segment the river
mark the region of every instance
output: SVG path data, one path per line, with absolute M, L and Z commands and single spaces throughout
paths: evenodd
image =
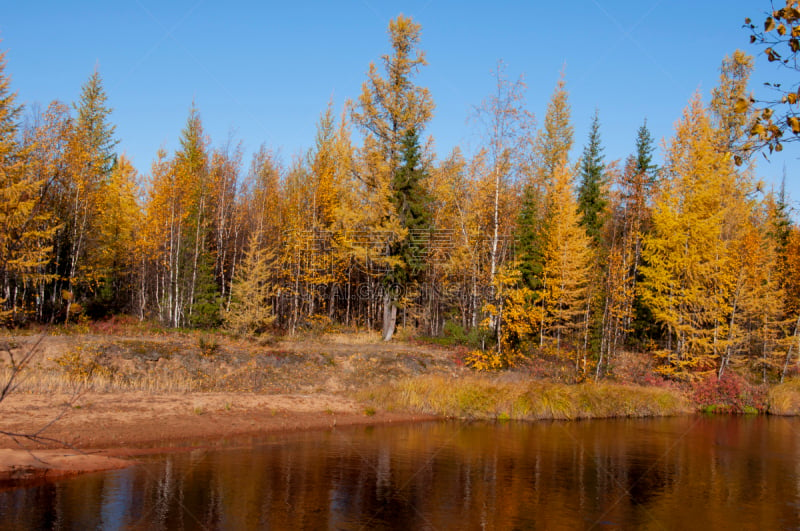
M 800 527 L 800 419 L 772 417 L 689 416 L 673 418 L 521 423 L 497 423 L 444 421 L 285 434 L 230 441 L 224 447 L 148 456 L 132 468 L 0 491 L 0 529 L 469 529 L 585 529 L 628 528 L 661 529 L 779 529 Z

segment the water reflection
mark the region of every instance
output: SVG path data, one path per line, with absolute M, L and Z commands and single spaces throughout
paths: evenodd
M 84 476 L 67 481 L 0 493 L 0 529 L 64 528 L 201 529 L 319 529 L 421 529 L 522 528 L 545 529 L 607 527 L 732 529 L 755 528 L 794 528 L 800 525 L 800 421 L 795 419 L 686 417 L 670 419 L 596 421 L 566 423 L 494 424 L 446 422 L 298 434 L 258 440 L 254 447 L 163 456 L 131 469 Z

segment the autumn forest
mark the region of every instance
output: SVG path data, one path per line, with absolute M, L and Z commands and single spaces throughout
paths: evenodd
M 794 222 L 784 192 L 761 185 L 752 152 L 743 149 L 757 112 L 746 104 L 753 58 L 739 50 L 722 59 L 718 87 L 689 101 L 658 161 L 645 116 L 638 131 L 631 131 L 630 156 L 613 162 L 604 158 L 601 117 L 595 113 L 587 139 L 574 139 L 567 78 L 557 81 L 544 117 L 535 117 L 526 109 L 524 80 L 508 79 L 501 62 L 495 70 L 495 90 L 478 105 L 474 122 L 480 124 L 482 147 L 469 156 L 457 148 L 446 154 L 436 153 L 426 128 L 435 110 L 434 96 L 414 80 L 426 63 L 419 24 L 401 15 L 388 25 L 391 52 L 370 65 L 360 93 L 339 110 L 323 104 L 312 148 L 286 165 L 265 145 L 248 161 L 236 143 L 215 144 L 204 134 L 201 110 L 192 105 L 176 153 L 156 152 L 149 173 L 141 176 L 119 148 L 100 72 L 88 78 L 76 103 L 53 102 L 43 109 L 22 108 L 0 54 L 0 321 L 8 327 L 100 320 L 124 314 L 172 328 L 223 329 L 233 334 L 252 335 L 335 329 L 378 330 L 386 341 L 398 334 L 468 345 L 466 363 L 480 370 L 504 369 L 538 359 L 559 360 L 581 379 L 599 379 L 612 372 L 620 352 L 635 351 L 649 355 L 657 372 L 671 379 L 692 380 L 736 368 L 763 382 L 780 382 L 795 369 L 800 343 L 800 228 Z

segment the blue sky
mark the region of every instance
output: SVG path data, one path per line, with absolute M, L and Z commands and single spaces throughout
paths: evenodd
M 645 118 L 656 140 L 670 136 L 690 97 L 699 89 L 707 101 L 709 91 L 717 84 L 721 60 L 737 48 L 756 54 L 741 23 L 747 15 L 759 22 L 769 5 L 765 0 L 637 0 L 576 0 L 568 4 L 542 1 L 459 2 L 455 1 L 384 2 L 376 0 L 345 0 L 337 2 L 241 2 L 137 0 L 129 2 L 6 2 L 0 18 L 0 48 L 7 50 L 7 71 L 22 103 L 46 105 L 53 99 L 72 102 L 97 65 L 104 81 L 120 145 L 141 172 L 147 172 L 158 148 L 175 149 L 193 99 L 215 146 L 232 138 L 243 143 L 247 158 L 262 143 L 279 152 L 286 163 L 312 145 L 317 119 L 332 97 L 338 111 L 347 98 L 357 98 L 369 64 L 389 50 L 386 31 L 389 20 L 401 12 L 422 24 L 422 46 L 430 63 L 416 80 L 431 90 L 437 109 L 427 131 L 434 137 L 439 158 L 459 144 L 469 152 L 480 140 L 467 120 L 493 87 L 491 72 L 501 58 L 510 77 L 526 76 L 528 105 L 540 124 L 561 69 L 565 69 L 576 136 L 575 158 L 586 140 L 591 115 L 598 108 L 606 160 L 624 159 L 633 149 L 636 130 Z M 762 159 L 757 172 L 768 182 L 778 181 L 786 165 L 789 192 L 800 200 L 800 181 L 797 174 L 798 146 L 792 146 L 768 163 Z M 776 68 L 758 56 L 751 86 L 758 94 L 762 81 L 776 79 Z

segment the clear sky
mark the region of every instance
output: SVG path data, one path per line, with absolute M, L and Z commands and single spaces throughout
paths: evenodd
M 319 2 L 247 2 L 136 0 L 125 2 L 50 1 L 32 2 L 5 0 L 0 17 L 0 48 L 7 50 L 7 71 L 22 103 L 46 105 L 52 100 L 76 101 L 82 85 L 97 66 L 104 81 L 120 145 L 141 172 L 147 172 L 159 146 L 174 152 L 193 98 L 214 145 L 224 144 L 229 137 L 242 142 L 247 157 L 263 143 L 280 153 L 286 162 L 312 145 L 318 118 L 332 97 L 338 112 L 346 98 L 357 98 L 370 63 L 389 51 L 387 28 L 389 20 L 402 12 L 422 24 L 422 42 L 429 64 L 416 80 L 431 90 L 437 109 L 427 132 L 434 137 L 439 158 L 458 145 L 469 151 L 479 143 L 475 128 L 466 121 L 494 86 L 491 72 L 501 58 L 511 79 L 524 74 L 528 87 L 528 104 L 539 124 L 561 70 L 565 70 L 576 136 L 573 158 L 580 154 L 594 109 L 599 110 L 606 160 L 623 159 L 633 150 L 636 131 L 645 118 L 655 139 L 669 138 L 690 97 L 699 89 L 707 102 L 709 92 L 718 82 L 720 61 L 738 47 L 755 55 L 742 24 L 746 15 L 761 22 L 768 0 L 577 0 L 567 3 L 548 1 L 445 1 L 393 2 L 374 0 L 350 0 Z M 759 176 L 776 183 L 787 167 L 787 187 L 794 200 L 800 199 L 800 181 L 797 162 L 800 146 L 791 145 L 778 157 L 759 163 Z M 751 87 L 759 93 L 762 81 L 777 79 L 775 67 L 759 56 Z

